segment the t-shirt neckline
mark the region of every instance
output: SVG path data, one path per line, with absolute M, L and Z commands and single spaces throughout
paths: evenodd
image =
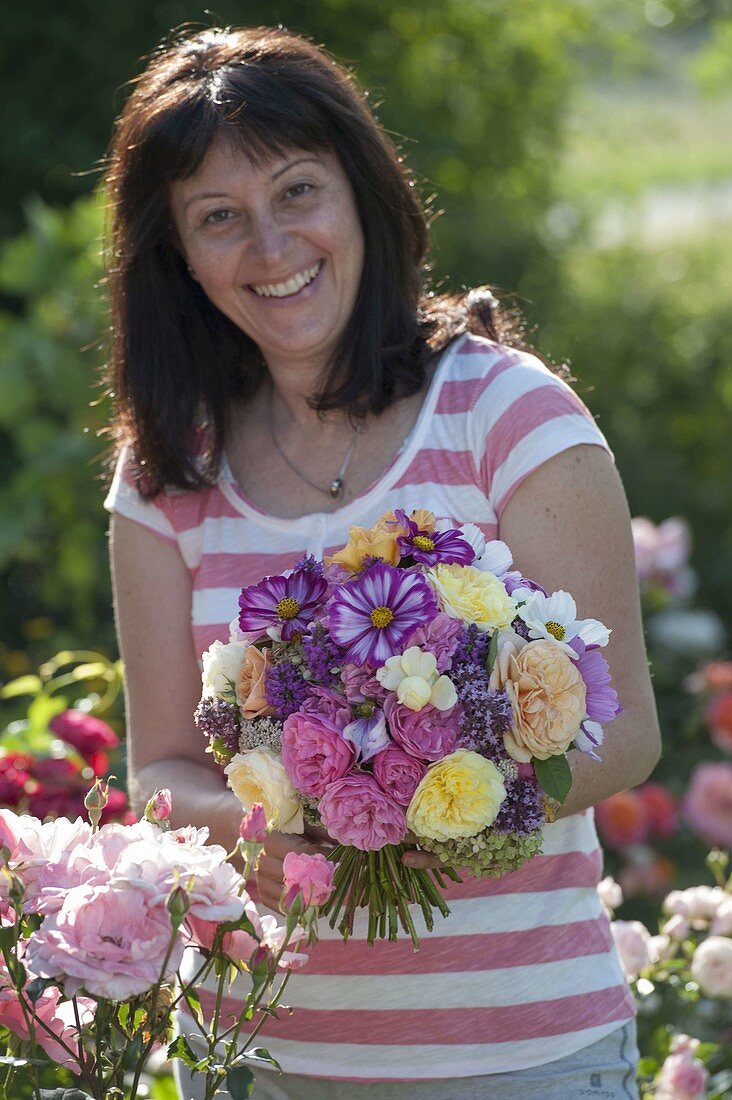
M 390 464 L 374 482 L 345 506 L 328 512 L 318 511 L 295 517 L 278 517 L 259 508 L 247 498 L 233 475 L 226 452 L 222 454 L 218 486 L 223 495 L 241 514 L 263 526 L 275 529 L 292 529 L 300 526 L 309 527 L 315 522 L 322 523 L 334 522 L 351 523 L 361 514 L 367 511 L 375 497 L 381 496 L 393 486 L 409 466 L 414 456 L 418 451 L 428 430 L 437 404 L 445 373 L 456 352 L 461 340 L 457 338 L 441 354 L 416 422 Z

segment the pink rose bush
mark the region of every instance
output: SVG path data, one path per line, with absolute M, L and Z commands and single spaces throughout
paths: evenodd
M 716 1034 L 723 1042 L 729 1022 L 729 1003 L 732 999 L 732 879 L 726 879 L 727 854 L 715 850 L 707 860 L 717 879 L 715 886 L 705 884 L 669 892 L 662 902 L 658 933 L 654 935 L 638 920 L 612 920 L 615 909 L 623 903 L 622 890 L 610 876 L 604 878 L 598 888 L 599 897 L 611 920 L 611 931 L 623 969 L 636 994 L 641 1020 L 647 1010 L 656 1016 L 651 1038 L 655 1045 L 665 1029 L 659 1026 L 661 1018 L 678 1027 L 679 1023 L 715 1025 Z M 655 1074 L 646 1070 L 648 1094 L 658 1100 L 694 1100 L 706 1096 L 708 1085 L 714 1095 L 722 1095 L 704 1062 L 720 1071 L 719 1081 L 725 1078 L 723 1047 L 707 1041 L 701 1049 L 699 1040 L 677 1033 L 657 1057 Z M 646 1064 L 654 1062 L 644 1050 Z
M 0 875 L 0 913 L 3 959 L 0 963 L 0 1022 L 31 1055 L 31 1061 L 19 1060 L 16 1071 L 33 1066 L 39 1047 L 51 1061 L 72 1071 L 85 1095 L 101 1100 L 121 1084 L 126 1069 L 134 1072 L 131 1100 L 136 1098 L 140 1071 L 155 1046 L 170 1040 L 174 1009 L 193 1005 L 196 984 L 214 980 L 222 997 L 236 973 L 253 973 L 251 993 L 241 1004 L 242 1017 L 250 1021 L 261 1001 L 276 1005 L 275 977 L 308 961 L 298 942 L 315 937 L 318 908 L 330 894 L 334 867 L 322 857 L 297 856 L 287 864 L 284 924 L 270 914 L 260 916 L 225 848 L 208 842 L 207 828 L 169 828 L 173 802 L 167 789 L 152 795 L 143 820 L 130 825 L 91 825 L 81 819 L 46 821 L 0 809 L 0 842 L 3 864 Z M 224 1058 L 224 1075 L 234 1090 L 238 1071 L 234 1063 L 253 1025 L 243 1027 L 240 1039 L 221 1055 L 217 1024 L 207 1038 L 208 1052 L 196 1061 L 209 1086 L 222 1079 L 218 1067 Z M 266 817 L 260 804 L 242 825 L 235 852 L 241 850 L 249 874 L 254 873 L 266 834 Z M 102 815 L 108 787 L 98 781 L 86 799 L 93 817 Z M 190 951 L 201 951 L 193 986 L 182 977 L 183 957 Z M 171 1044 L 170 1057 L 187 1056 L 184 1036 Z M 138 1035 L 138 1048 L 134 1065 L 125 1064 L 125 1053 Z
M 436 910 L 447 916 L 443 874 L 405 866 L 401 856 L 415 845 L 438 856 L 451 878 L 463 867 L 476 875 L 497 875 L 517 869 L 541 849 L 544 825 L 570 792 L 571 772 L 566 755 L 573 748 L 599 761 L 605 727 L 621 710 L 603 651 L 611 632 L 598 620 L 580 617 L 570 592 L 550 592 L 514 569 L 510 549 L 500 541 L 488 542 L 477 525 L 438 518 L 424 508 L 396 509 L 377 517 L 371 528 L 352 526 L 347 544 L 323 561 L 306 555 L 282 573 L 242 588 L 229 639 L 216 640 L 203 656 L 202 695 L 194 719 L 247 814 L 255 802 L 263 803 L 270 826 L 286 833 L 304 833 L 309 826 L 326 828 L 336 842 L 334 891 L 324 911 L 349 937 L 357 908 L 369 909 L 369 937 L 397 937 L 399 924 L 419 944 L 408 903 L 418 903 L 429 928 Z M 459 790 L 469 790 L 468 807 L 456 811 Z

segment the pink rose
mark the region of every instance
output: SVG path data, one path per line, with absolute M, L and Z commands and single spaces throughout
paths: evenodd
M 398 745 L 393 743 L 374 756 L 373 760 L 374 774 L 382 789 L 388 793 L 402 806 L 408 806 L 416 788 L 426 773 L 428 766 L 406 752 Z
M 107 752 L 119 746 L 119 738 L 112 728 L 100 719 L 83 711 L 75 709 L 68 709 L 51 719 L 48 726 L 59 738 L 79 751 L 84 758 L 88 759 L 98 752 Z
M 321 853 L 310 854 L 306 853 L 288 852 L 283 862 L 285 898 L 284 896 L 284 908 L 290 908 L 298 895 L 302 894 L 306 906 L 322 906 L 330 898 L 333 888 L 333 878 L 335 871 L 335 865 L 327 860 Z
M 712 739 L 715 745 L 723 752 L 732 753 L 732 687 L 716 693 L 708 701 L 705 713 L 705 720 L 710 729 Z M 732 662 L 728 662 L 730 668 L 732 668 Z
M 647 812 L 649 829 L 652 836 L 666 838 L 674 834 L 678 827 L 678 808 L 677 801 L 664 785 L 654 780 L 643 784 L 635 789 L 637 795 L 643 802 Z
M 727 895 L 726 899 L 722 901 L 717 909 L 710 926 L 710 933 L 717 935 L 723 935 L 732 936 L 732 895 Z
M 650 958 L 649 954 L 650 934 L 643 924 L 638 921 L 613 921 L 610 927 L 623 969 L 629 982 L 634 981 L 642 969 L 649 964 Z
M 350 663 L 346 663 L 342 666 L 341 675 L 346 697 L 350 703 L 363 703 L 367 698 L 382 701 L 386 696 L 386 691 L 375 677 L 372 669 Z
M 658 1082 L 657 1100 L 665 1097 L 669 1100 L 696 1100 L 706 1095 L 706 1087 L 709 1075 L 702 1062 L 697 1059 L 688 1051 L 679 1051 L 668 1056 L 664 1062 Z
M 595 806 L 595 816 L 597 827 L 604 844 L 615 849 L 621 849 L 629 845 L 641 843 L 648 839 L 650 828 L 650 817 L 649 808 L 635 790 L 631 789 L 616 794 L 602 801 Z
M 245 911 L 255 930 L 254 936 L 242 928 L 225 934 L 222 940 L 222 949 L 233 962 L 247 962 L 257 948 L 263 933 L 261 922 L 254 902 L 247 897 L 245 903 Z M 185 920 L 185 926 L 194 944 L 211 951 L 220 921 L 202 919 L 189 912 Z
M 248 843 L 263 844 L 267 836 L 267 820 L 265 811 L 262 803 L 255 803 L 247 814 L 243 815 L 239 828 L 239 835 L 242 840 Z
M 300 708 L 300 713 L 306 715 L 323 719 L 341 730 L 352 720 L 351 708 L 344 696 L 330 689 L 319 686 L 312 686 L 308 697 Z
M 723 847 L 732 847 L 732 763 L 724 762 L 699 764 L 694 771 L 684 799 L 684 814 L 691 828 L 707 843 Z
M 25 796 L 32 793 L 35 784 L 30 771 L 32 763 L 31 757 L 11 751 L 0 757 L 0 804 L 4 806 L 18 806 Z
M 122 1000 L 145 994 L 160 978 L 171 935 L 171 921 L 164 904 L 150 905 L 142 890 L 128 890 L 105 886 L 77 886 L 68 891 L 59 912 L 47 916 L 28 945 L 28 962 L 33 972 L 42 977 L 55 977 L 62 980 L 66 994 L 71 997 L 83 989 L 93 996 Z M 163 978 L 171 980 L 182 960 L 184 944 L 179 936 L 168 959 Z
M 145 817 L 152 822 L 161 822 L 166 821 L 170 818 L 172 810 L 172 798 L 170 790 L 166 788 L 162 788 L 157 790 L 148 802 L 145 813 Z
M 437 661 L 437 671 L 442 674 L 450 668 L 453 656 L 465 625 L 460 619 L 453 618 L 441 611 L 429 625 L 419 627 L 410 637 L 409 646 L 418 646 L 424 651 L 433 653 Z
M 0 809 L 0 846 L 8 848 L 11 854 L 9 859 L 13 859 L 22 833 L 24 819 L 20 817 L 10 809 Z
M 309 797 L 320 798 L 330 783 L 346 774 L 352 766 L 355 758 L 354 746 L 344 739 L 340 728 L 325 717 L 304 713 L 304 708 L 285 719 L 282 732 L 282 762 L 294 786 L 301 792 Z
M 52 987 L 44 990 L 32 1009 L 46 1027 L 36 1024 L 34 1029 L 37 1042 L 49 1057 L 56 1063 L 79 1073 L 78 1061 L 70 1055 L 65 1047 L 74 1050 L 78 1049 L 78 1037 L 73 1004 L 69 1001 L 59 1004 L 61 993 L 57 988 Z M 13 987 L 4 964 L 0 962 L 0 1026 L 6 1027 L 23 1040 L 28 1040 L 30 1036 L 25 1017 L 18 994 Z M 95 1005 L 88 998 L 79 997 L 77 1003 L 82 1024 L 89 1024 L 93 1019 Z M 29 973 L 29 981 L 35 976 Z
M 406 834 L 406 823 L 404 810 L 395 799 L 383 791 L 373 776 L 365 772 L 355 771 L 350 774 L 330 784 L 321 799 L 319 809 L 323 823 L 330 835 L 341 844 L 352 845 L 364 851 L 378 850 L 387 844 L 399 844 Z
M 459 726 L 459 707 L 455 706 L 448 711 L 440 711 L 429 703 L 418 712 L 399 704 L 395 695 L 390 694 L 385 703 L 384 708 L 392 737 L 406 752 L 420 760 L 438 761 L 456 749 Z
M 722 936 L 710 935 L 695 950 L 691 964 L 691 973 L 703 993 L 710 997 L 732 999 L 732 939 Z

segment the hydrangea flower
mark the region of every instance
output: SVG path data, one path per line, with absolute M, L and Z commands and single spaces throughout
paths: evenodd
M 409 518 L 404 510 L 398 508 L 395 512 L 396 518 L 402 526 L 407 528 L 407 534 L 398 537 L 397 544 L 402 557 L 411 557 L 414 561 L 427 566 L 433 566 L 439 562 L 450 564 L 470 565 L 475 559 L 475 549 L 460 531 L 453 528 L 429 531 L 425 529 L 421 529 L 415 521 Z
M 330 604 L 330 632 L 336 642 L 347 649 L 347 659 L 356 664 L 370 664 L 375 667 L 382 665 L 388 658 L 402 651 L 407 640 L 418 626 L 426 624 L 434 618 L 438 610 L 434 593 L 423 577 L 378 562 L 353 581 L 337 589 Z
M 250 633 L 257 631 L 263 636 L 267 635 L 278 640 L 290 641 L 295 635 L 303 632 L 319 611 L 327 589 L 327 581 L 311 569 L 295 569 L 289 576 L 269 576 L 257 584 L 243 588 L 240 596 L 238 624 L 242 632 Z

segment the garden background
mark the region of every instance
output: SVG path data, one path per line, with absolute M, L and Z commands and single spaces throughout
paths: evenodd
M 686 518 L 694 545 L 688 569 L 682 549 L 670 572 L 652 565 L 645 591 L 649 644 L 667 750 L 655 776 L 670 797 L 664 837 L 638 801 L 626 800 L 609 819 L 609 868 L 627 883 L 623 915 L 653 923 L 660 893 L 704 879 L 703 852 L 732 833 L 732 790 L 720 791 L 720 834 L 690 829 L 682 807 L 695 767 L 723 763 L 728 785 L 732 739 L 732 683 L 707 663 L 729 657 L 732 613 L 732 9 L 730 0 L 275 0 L 266 6 L 246 0 L 220 0 L 211 14 L 190 0 L 38 0 L 6 11 L 0 53 L 6 73 L 0 121 L 8 156 L 0 184 L 0 678 L 17 686 L 6 694 L 1 751 L 59 755 L 47 721 L 60 706 L 82 703 L 123 729 L 115 655 L 102 500 L 108 399 L 98 384 L 107 324 L 100 253 L 104 214 L 99 168 L 113 121 L 140 60 L 173 26 L 270 23 L 308 34 L 355 68 L 385 126 L 395 135 L 434 209 L 433 281 L 438 289 L 488 283 L 514 296 L 527 321 L 527 340 L 557 362 L 569 361 L 581 393 L 611 443 L 634 516 Z M 693 988 L 680 991 L 695 1012 L 699 1038 L 719 1038 L 716 1018 L 698 1009 Z M 76 675 L 74 661 L 47 663 L 58 651 L 89 651 Z M 668 1022 L 651 1012 L 647 1034 Z M 0 797 L 11 802 L 6 767 Z M 60 703 L 48 701 L 50 681 Z

